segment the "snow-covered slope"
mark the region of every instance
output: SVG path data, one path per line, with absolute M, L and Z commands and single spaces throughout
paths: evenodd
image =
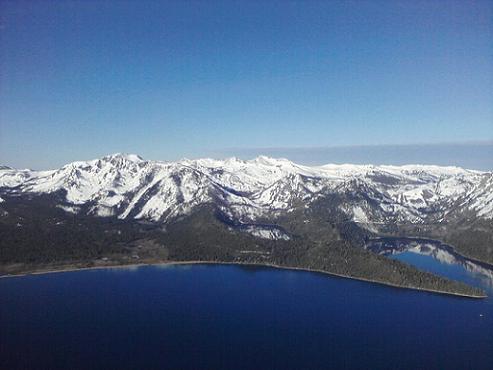
M 195 206 L 214 203 L 232 222 L 250 224 L 261 218 L 271 218 L 299 207 L 309 208 L 316 199 L 333 194 L 340 195 L 344 201 L 337 206 L 348 218 L 367 226 L 393 222 L 415 223 L 440 222 L 462 215 L 487 219 L 493 219 L 493 173 L 467 170 L 456 167 L 445 167 L 416 165 L 398 166 L 346 165 L 302 166 L 285 159 L 275 159 L 262 156 L 246 161 L 233 158 L 225 160 L 202 159 L 171 162 L 147 161 L 135 155 L 115 154 L 100 159 L 70 163 L 57 170 L 46 171 L 17 170 L 4 167 L 0 168 L 0 196 L 5 197 L 22 194 L 62 193 L 65 197 L 59 206 L 71 212 L 81 211 L 100 216 L 114 216 L 124 219 L 135 219 L 164 223 L 176 217 L 190 213 Z

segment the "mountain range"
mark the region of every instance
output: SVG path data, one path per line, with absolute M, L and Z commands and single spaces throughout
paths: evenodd
M 440 223 L 452 219 L 493 218 L 493 172 L 484 172 L 459 168 L 422 165 L 390 166 L 356 165 L 328 165 L 313 167 L 299 165 L 284 159 L 275 159 L 263 156 L 247 161 L 232 158 L 224 160 L 202 159 L 171 162 L 147 161 L 136 155 L 114 154 L 95 160 L 70 163 L 57 170 L 45 171 L 17 170 L 4 167 L 0 169 L 0 195 L 45 194 L 63 193 L 59 206 L 69 212 L 82 212 L 102 217 L 115 216 L 121 219 L 130 219 L 162 223 L 190 213 L 197 205 L 214 204 L 231 222 L 253 224 L 259 219 L 275 217 L 302 205 L 308 208 L 317 199 L 332 193 L 352 199 L 337 207 L 346 217 L 372 230 L 380 224 L 397 223 Z

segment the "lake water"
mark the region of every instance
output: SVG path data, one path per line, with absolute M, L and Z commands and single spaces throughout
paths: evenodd
M 179 265 L 92 270 L 0 279 L 0 369 L 33 368 L 63 368 L 140 369 L 159 368 L 182 369 L 340 369 L 493 369 L 493 299 L 468 299 L 388 287 L 315 273 L 229 265 Z M 493 294 L 487 283 L 483 288 Z

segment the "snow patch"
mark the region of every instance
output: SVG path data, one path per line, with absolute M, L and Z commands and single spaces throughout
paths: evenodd
M 57 205 L 57 207 L 65 211 L 66 212 L 70 213 L 75 214 L 79 213 L 80 209 L 79 207 L 75 206 Z
M 367 216 L 363 209 L 361 207 L 357 206 L 355 207 L 353 207 L 353 220 L 356 222 L 362 223 L 366 223 L 369 221 Z
M 244 230 L 254 236 L 261 238 L 273 240 L 290 240 L 290 237 L 285 233 L 278 229 L 274 228 L 269 228 L 258 226 L 249 226 Z

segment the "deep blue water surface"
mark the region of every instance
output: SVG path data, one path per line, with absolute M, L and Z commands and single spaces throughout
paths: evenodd
M 33 368 L 39 369 L 56 368 L 144 369 L 153 368 L 190 369 L 344 369 L 493 369 L 493 301 L 461 298 L 394 288 L 314 273 L 227 265 L 182 265 L 176 266 L 90 270 L 0 279 L 0 369 Z

